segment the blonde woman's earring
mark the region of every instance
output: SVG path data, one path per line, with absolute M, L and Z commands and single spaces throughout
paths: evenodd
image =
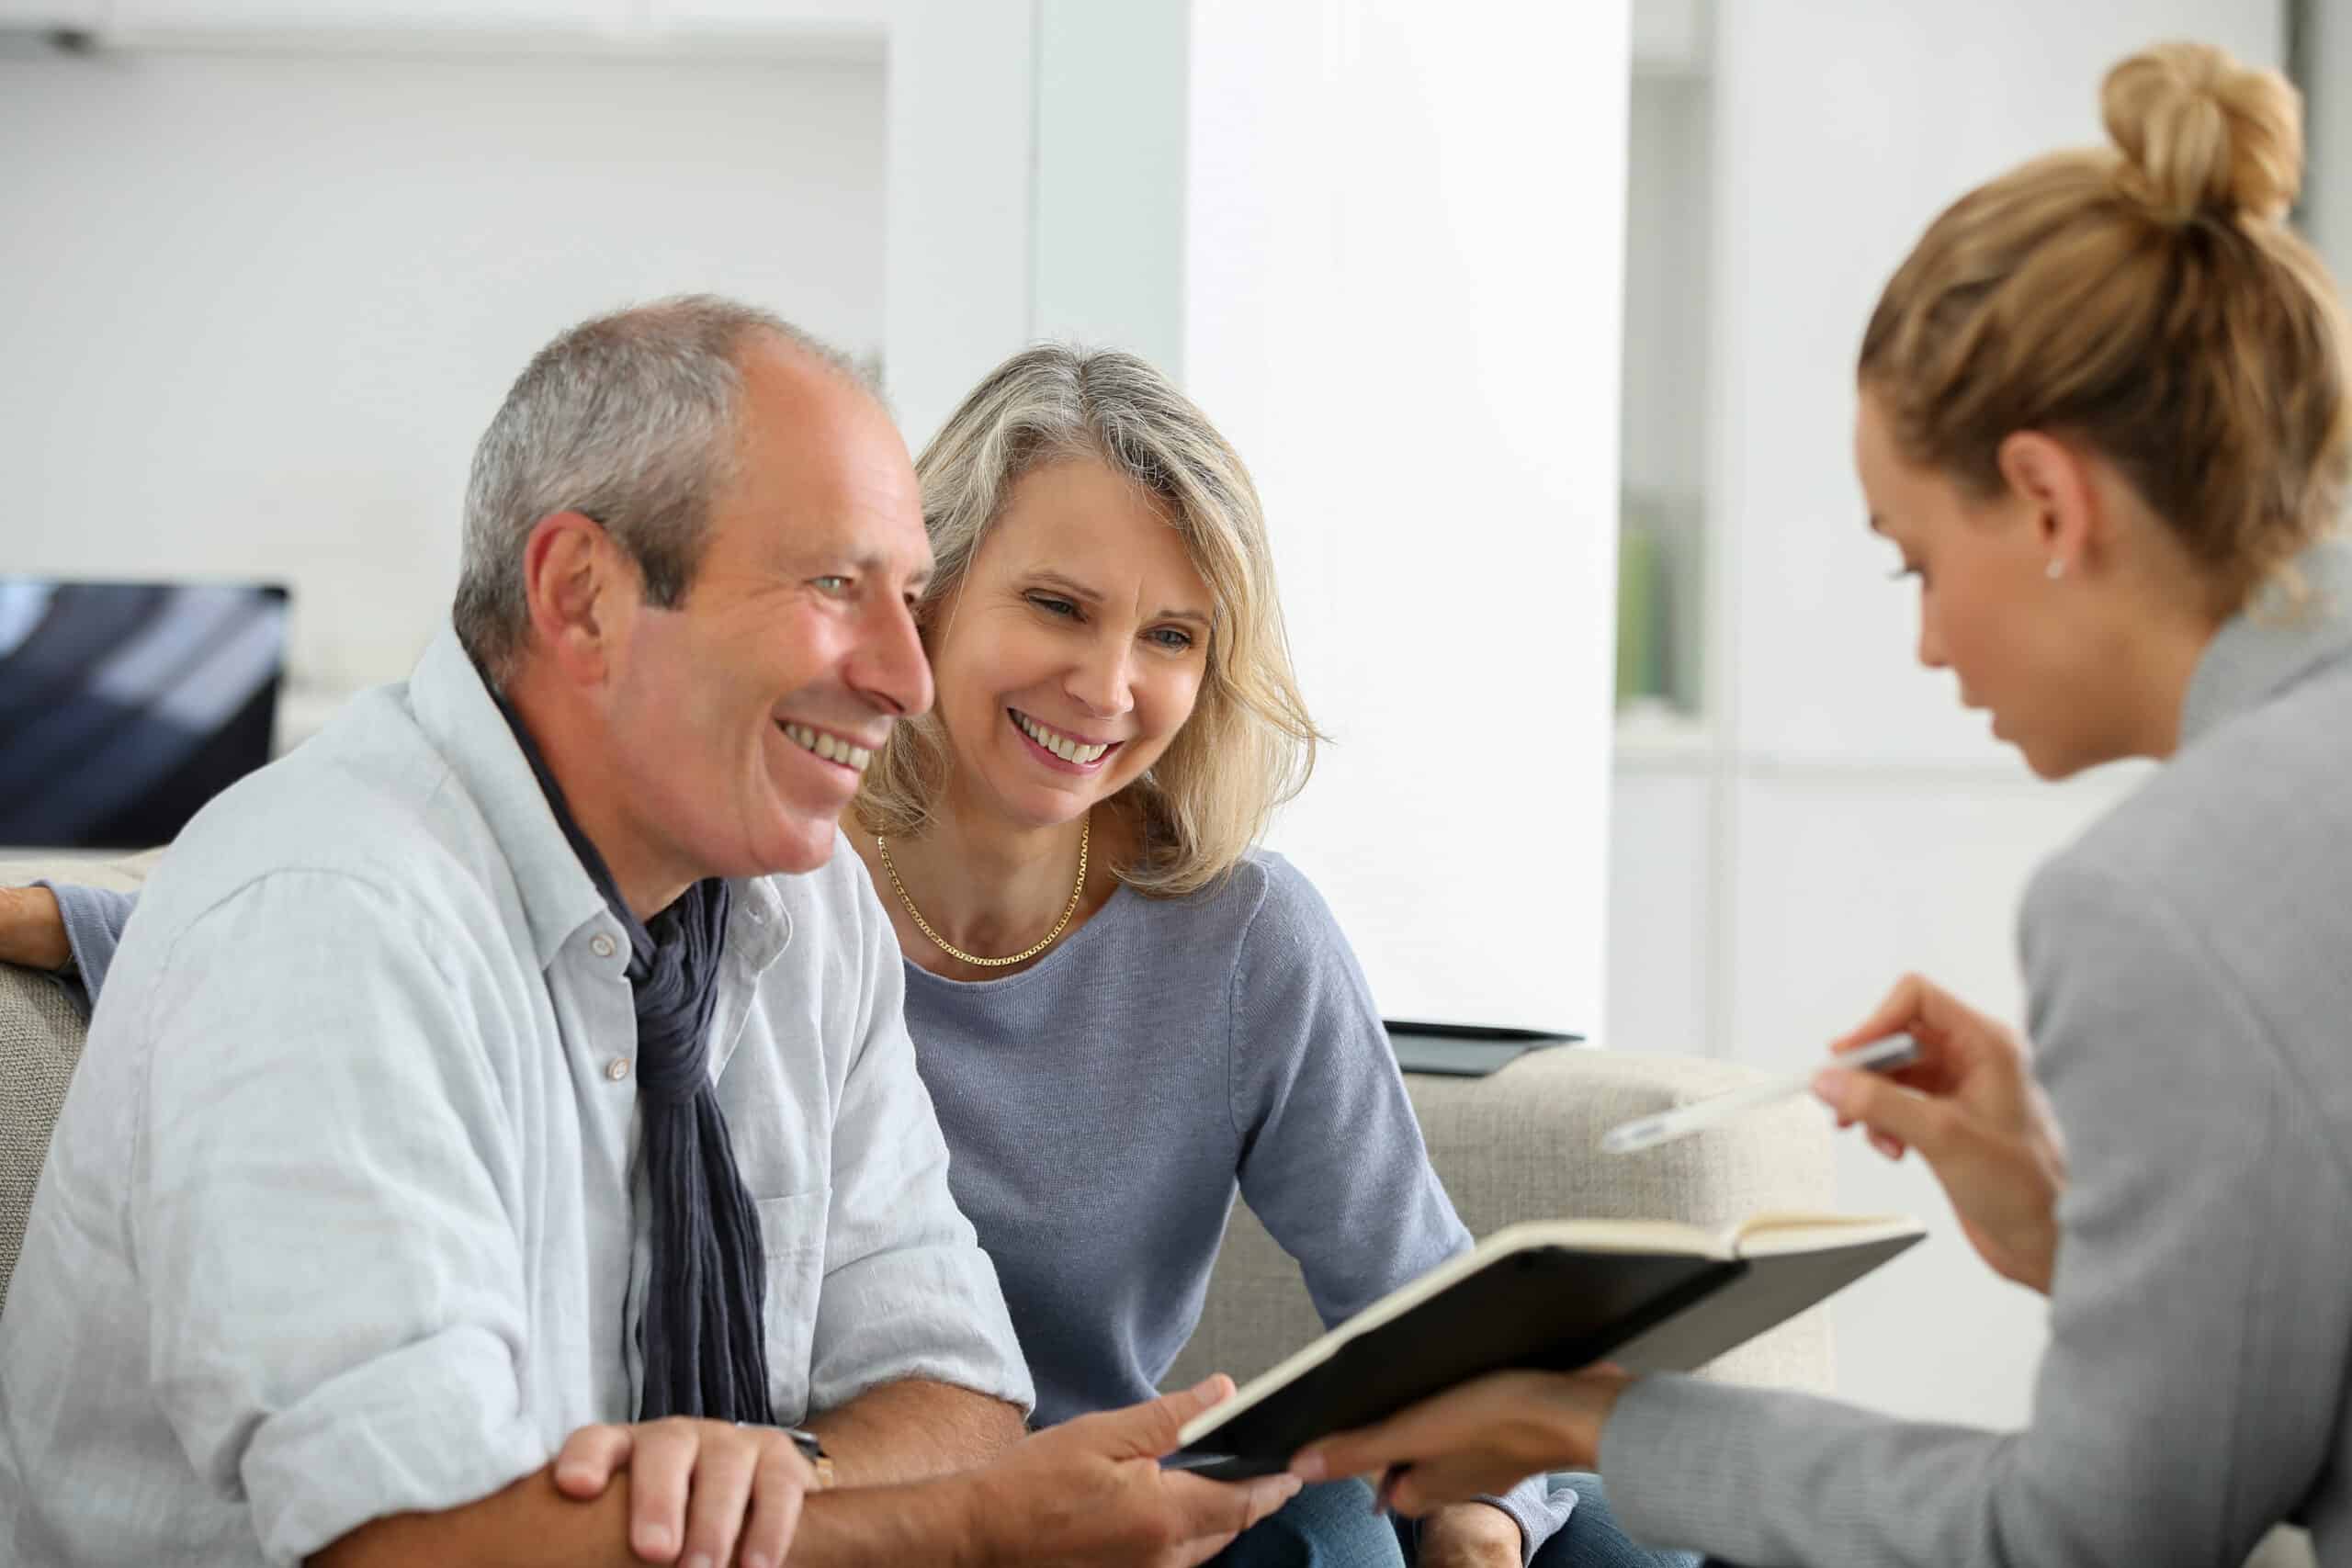
M 2054 581 L 2063 579 L 2065 570 L 2063 562 L 2053 558 L 2048 563 L 2046 573 L 2048 579 Z

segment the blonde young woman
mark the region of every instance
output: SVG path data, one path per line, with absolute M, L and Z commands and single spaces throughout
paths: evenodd
M 1906 979 L 1839 1047 L 1907 1029 L 1929 1049 L 1901 1087 L 1826 1070 L 1819 1092 L 1893 1157 L 1916 1146 L 1939 1176 L 1979 1252 L 1997 1272 L 2050 1296 L 2051 1337 L 2028 1429 L 2002 1434 L 1903 1423 L 1821 1402 L 1659 1377 L 1510 1375 L 1487 1381 L 1302 1455 L 1303 1475 L 1412 1462 L 1399 1498 L 1417 1508 L 1545 1466 L 1600 1463 L 1632 1531 L 1748 1563 L 2236 1564 L 2274 1523 L 2307 1524 L 2324 1563 L 2352 1563 L 2352 547 L 2333 536 L 2347 472 L 2346 340 L 2340 302 L 2319 261 L 2284 224 L 2301 176 L 2300 106 L 2284 80 L 2196 45 L 2138 54 L 2107 77 L 2102 107 L 2113 147 L 2034 161 L 1963 197 L 1934 223 L 1887 287 L 1862 342 L 1856 451 L 1871 522 L 1920 585 L 1920 660 L 1956 672 L 1964 700 L 2048 779 L 2127 755 L 2166 759 L 2166 767 L 2035 876 L 2020 919 L 2033 1055 L 2006 1028 L 1923 981 Z M 1944 1354 L 1923 1322 L 1919 1354 Z
M 1168 379 L 1132 355 L 1041 347 L 1014 356 L 971 394 L 918 462 L 936 570 L 916 611 L 936 686 L 935 705 L 870 758 L 815 730 L 794 738 L 865 772 L 853 834 L 906 956 L 908 1025 L 949 1147 L 953 1192 L 994 1261 L 1048 1422 L 1148 1397 L 1191 1333 L 1237 1190 L 1301 1265 L 1319 1313 L 1334 1323 L 1470 1243 L 1430 1167 L 1368 987 L 1327 907 L 1295 867 L 1254 848 L 1273 809 L 1306 782 L 1317 737 L 1292 677 L 1261 506 L 1241 459 Z M 1227 1564 L 1502 1565 L 1648 1562 L 1616 1534 L 1590 1478 L 1554 1487 L 1538 1475 L 1436 1511 L 1401 1543 L 1359 1482 L 1312 1488 L 1228 1550 Z M 62 889 L 64 919 L 44 899 L 13 937 L 0 907 L 0 958 L 59 964 L 71 947 L 94 989 L 128 903 L 84 889 Z

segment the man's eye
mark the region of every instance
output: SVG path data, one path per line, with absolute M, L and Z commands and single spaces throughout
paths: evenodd
M 812 580 L 812 585 L 820 592 L 831 596 L 839 596 L 847 592 L 851 585 L 851 578 L 839 575 L 827 575 Z

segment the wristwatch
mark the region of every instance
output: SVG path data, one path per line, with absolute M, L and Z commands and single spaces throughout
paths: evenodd
M 827 1455 L 820 1440 L 815 1433 L 803 1428 L 783 1428 L 786 1434 L 814 1470 L 819 1489 L 830 1488 L 835 1482 L 833 1462 Z

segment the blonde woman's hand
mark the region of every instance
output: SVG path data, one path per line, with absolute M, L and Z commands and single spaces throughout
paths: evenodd
M 0 887 L 0 962 L 47 971 L 61 970 L 73 955 L 58 899 L 48 888 L 35 886 Z
M 1917 1063 L 1887 1075 L 1826 1067 L 1815 1079 L 1815 1093 L 1838 1113 L 1841 1126 L 1859 1122 L 1867 1129 L 1872 1145 L 1892 1160 L 1917 1147 L 1944 1189 L 1971 1243 L 1998 1274 L 2046 1294 L 2050 1289 L 2057 1244 L 2056 1201 L 2066 1179 L 2063 1140 L 2048 1102 L 2029 1071 L 2025 1048 L 2015 1032 L 1917 976 L 1905 976 L 1864 1021 L 1831 1044 L 1833 1053 L 1847 1052 L 1897 1032 L 1908 1032 L 1921 1047 Z

